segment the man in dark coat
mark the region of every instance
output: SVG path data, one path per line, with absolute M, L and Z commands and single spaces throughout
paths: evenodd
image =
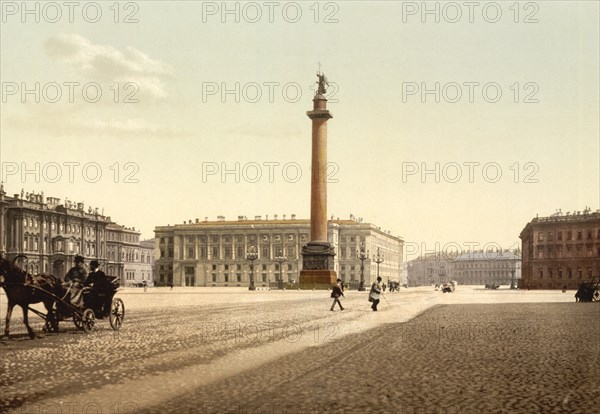
M 377 311 L 377 306 L 380 301 L 380 296 L 382 288 L 381 285 L 381 277 L 377 277 L 377 281 L 372 284 L 369 295 L 369 301 L 373 303 L 371 307 L 373 311 Z
M 336 303 L 340 306 L 340 310 L 344 310 L 339 299 L 342 296 L 344 296 L 343 290 L 341 284 L 341 279 L 337 279 L 337 284 L 332 287 L 332 291 L 331 296 L 334 300 L 330 309 L 332 311 L 334 311 L 334 308 Z
M 92 293 L 91 293 L 94 297 L 98 297 L 100 294 L 105 295 L 106 299 L 104 303 L 97 303 L 98 306 L 102 306 L 103 308 L 97 310 L 102 310 L 98 316 L 98 317 L 102 317 L 102 313 L 107 314 L 110 307 L 110 303 L 112 299 L 109 294 L 108 289 L 110 282 L 103 271 L 99 270 L 99 263 L 96 259 L 90 262 L 90 269 L 92 270 L 85 281 L 85 285 L 92 287 Z

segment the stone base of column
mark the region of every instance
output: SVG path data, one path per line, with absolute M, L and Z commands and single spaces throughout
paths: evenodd
M 328 242 L 315 242 L 313 241 L 302 247 L 303 265 L 303 269 L 300 273 L 299 282 L 299 289 L 329 289 L 332 285 L 336 283 L 337 275 L 334 269 L 334 262 L 335 252 L 332 245 Z
M 329 289 L 336 283 L 337 279 L 337 275 L 335 271 L 331 270 L 303 270 L 300 272 L 299 287 L 301 289 Z

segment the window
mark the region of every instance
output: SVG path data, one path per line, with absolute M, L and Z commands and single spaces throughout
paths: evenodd
M 217 270 L 217 267 L 214 263 L 212 266 L 212 270 L 215 271 Z
M 212 273 L 212 281 L 214 284 L 217 280 L 217 275 L 214 273 Z
M 225 264 L 224 267 L 225 270 L 229 270 L 229 265 L 227 264 Z
M 539 232 L 538 235 L 538 241 L 544 241 L 544 234 L 543 232 Z
M 266 273 L 262 273 L 262 282 L 267 282 L 267 275 Z
M 543 279 L 543 270 L 539 270 L 539 278 L 542 279 Z
M 266 264 L 262 264 L 262 270 L 265 271 L 267 270 L 267 265 Z
M 573 240 L 573 236 L 572 231 L 568 231 L 567 234 L 567 240 Z
M 572 269 L 570 268 L 569 267 L 567 271 L 568 277 L 568 278 L 572 278 L 573 274 L 572 276 Z
M 558 231 L 560 232 L 557 232 L 557 240 L 560 240 L 558 241 L 562 240 L 562 231 Z
M 582 279 L 583 276 L 583 272 L 581 268 L 578 268 L 578 278 L 581 279 Z
M 226 283 L 229 282 L 229 274 L 225 273 L 224 276 L 224 280 Z
M 239 284 L 242 280 L 242 276 L 241 273 L 236 273 L 236 279 Z
M 592 239 L 592 232 L 593 231 L 589 230 L 587 232 L 587 239 L 590 240 Z
M 195 258 L 195 254 L 194 249 L 193 247 L 188 247 L 188 258 L 193 259 Z
M 548 235 L 548 241 L 553 241 L 554 239 L 554 234 L 553 232 L 549 232 Z
M 577 240 L 582 240 L 582 231 L 578 231 L 577 234 Z
M 287 270 L 290 271 L 294 270 L 292 268 L 292 264 L 288 264 L 287 266 Z
M 553 277 L 553 270 L 551 269 L 549 269 L 549 278 L 552 279 Z

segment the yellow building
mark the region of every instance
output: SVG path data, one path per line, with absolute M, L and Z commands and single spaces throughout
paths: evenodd
M 281 275 L 285 283 L 291 287 L 298 283 L 302 262 L 301 248 L 309 241 L 310 220 L 275 215 L 272 219 L 255 216 L 253 220 L 241 215 L 236 221 L 227 221 L 222 215 L 215 221 L 190 221 L 177 225 L 159 226 L 155 228 L 156 240 L 156 285 L 167 285 L 171 283 L 177 286 L 248 286 L 250 282 L 251 267 L 246 255 L 251 245 L 258 251 L 258 259 L 253 263 L 255 287 L 275 287 Z M 378 247 L 385 260 L 380 265 L 380 275 L 385 280 L 399 281 L 402 267 L 403 240 L 384 231 L 374 225 L 353 219 L 345 220 L 328 221 L 328 238 L 335 248 L 335 271 L 346 284 L 357 287 L 360 280 L 360 261 L 356 256 L 362 242 L 370 253 L 369 258 L 364 262 L 365 268 L 364 278 L 367 285 L 376 278 L 377 265 L 372 258 Z M 285 259 L 280 265 L 277 261 L 278 256 Z

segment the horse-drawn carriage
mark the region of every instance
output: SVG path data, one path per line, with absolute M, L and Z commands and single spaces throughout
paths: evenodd
M 457 283 L 456 281 L 451 281 L 447 283 L 445 283 L 441 286 L 441 290 L 443 293 L 447 293 L 454 292 L 456 287 Z
M 575 295 L 576 302 L 596 302 L 600 301 L 600 276 L 598 276 L 593 278 L 590 282 L 585 282 L 581 283 Z
M 74 288 L 82 288 L 83 306 L 76 305 L 70 301 L 73 285 L 69 287 L 54 276 L 42 274 L 32 275 L 21 269 L 13 262 L 0 257 L 0 286 L 5 290 L 8 302 L 4 335 L 9 336 L 9 322 L 14 306 L 19 305 L 23 310 L 23 321 L 27 328 L 29 336 L 33 339 L 35 335 L 28 323 L 28 310 L 45 319 L 44 332 L 58 332 L 59 321 L 71 318 L 76 327 L 88 333 L 93 330 L 96 320 L 108 317 L 112 329 L 119 330 L 124 320 L 124 304 L 122 300 L 114 297 L 119 287 L 118 277 L 105 276 L 105 281 L 84 287 L 80 285 Z M 45 306 L 46 314 L 28 306 L 42 302 Z
M 82 329 L 86 332 L 91 332 L 94 327 L 96 319 L 101 319 L 108 317 L 111 328 L 117 331 L 121 327 L 124 317 L 124 302 L 119 298 L 114 298 L 119 286 L 119 281 L 117 277 L 113 277 L 107 276 L 104 283 L 96 283 L 90 286 L 86 286 L 82 288 L 83 300 L 83 306 L 79 307 L 70 302 L 64 295 L 56 300 L 51 318 L 45 317 L 46 321 L 45 330 L 52 332 L 58 331 L 58 321 L 71 318 L 76 327 Z

